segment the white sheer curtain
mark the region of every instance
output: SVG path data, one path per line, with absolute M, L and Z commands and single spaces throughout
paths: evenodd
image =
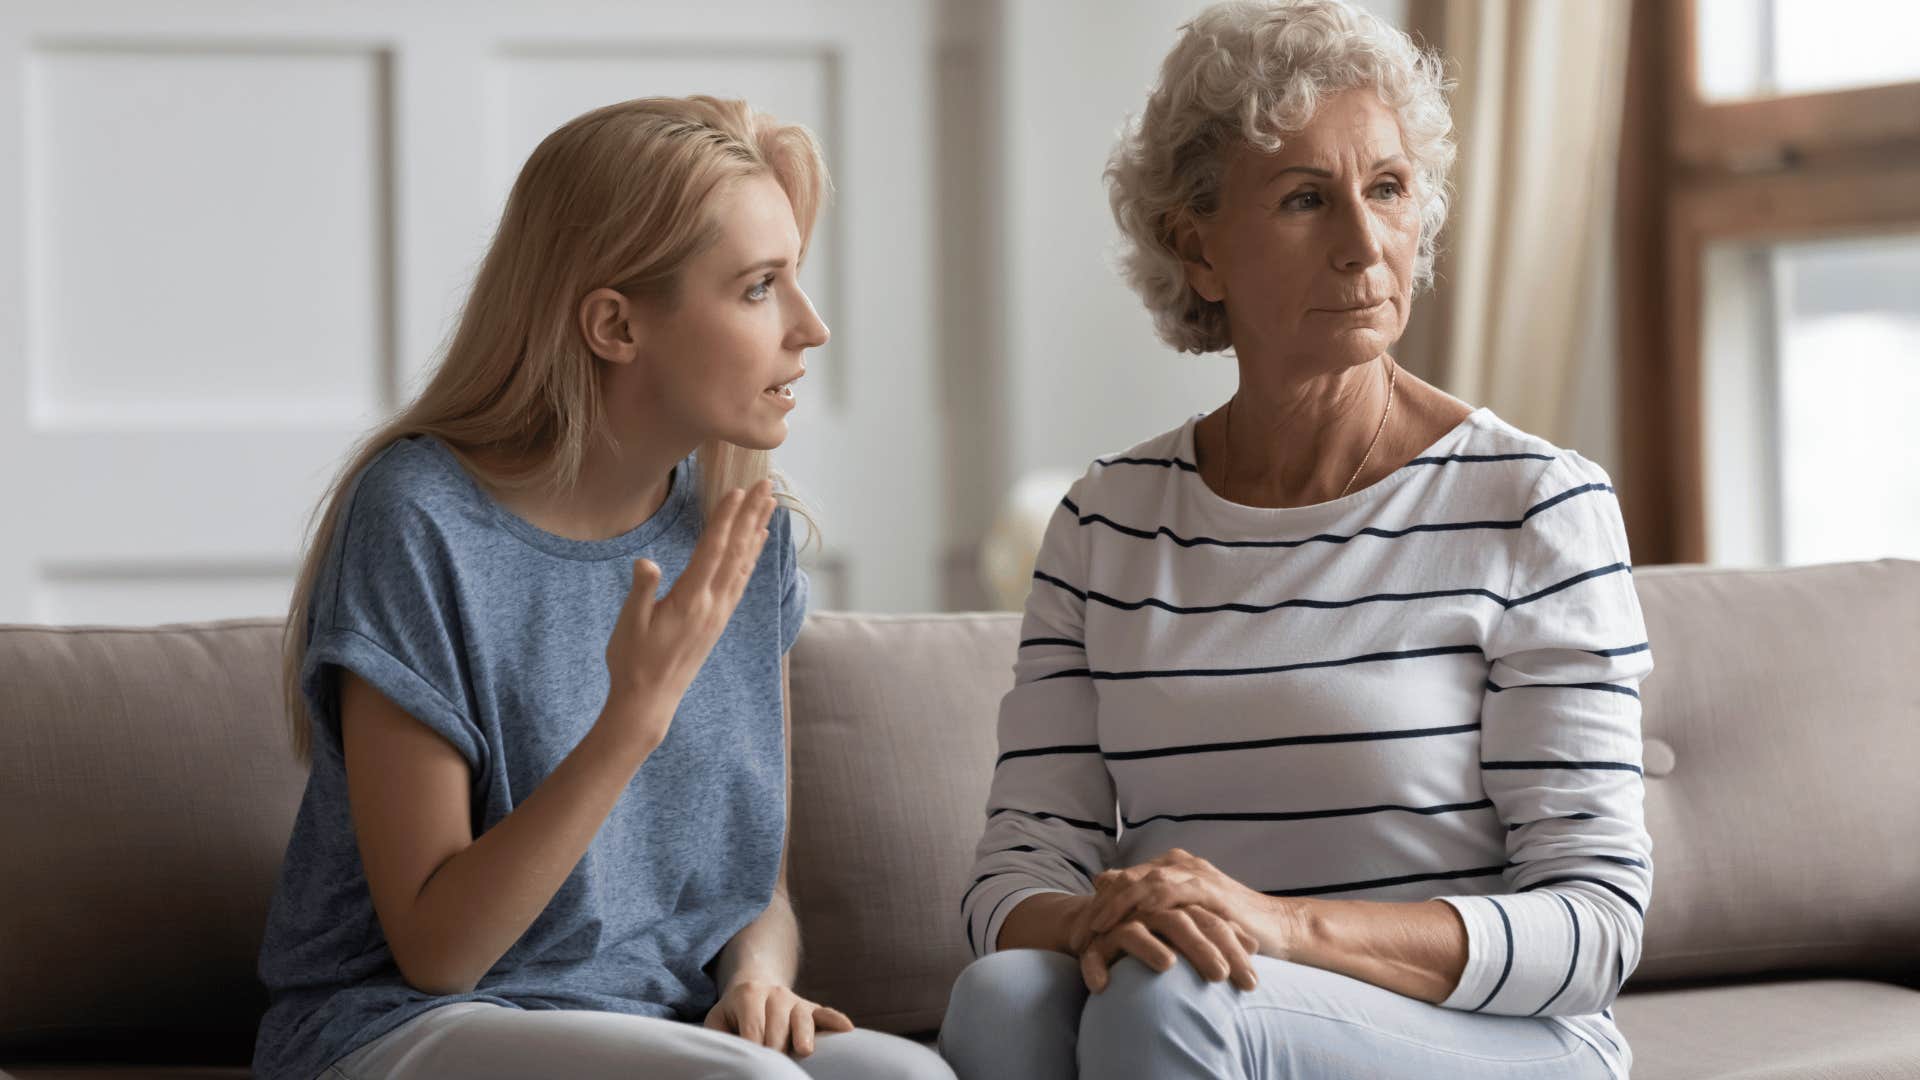
M 1614 193 L 1630 5 L 1623 2 L 1561 2 L 1557 0 L 1414 0 L 1409 23 L 1443 53 L 1458 84 L 1452 103 L 1461 148 L 1455 174 L 1456 196 L 1433 291 L 1417 302 L 1405 349 L 1410 366 L 1470 403 L 1486 405 L 1514 425 L 1603 460 L 1612 455 L 1613 326 L 1611 276 Z

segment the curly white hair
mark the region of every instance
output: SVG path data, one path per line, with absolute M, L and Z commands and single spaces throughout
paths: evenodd
M 1321 101 L 1344 90 L 1370 86 L 1396 115 L 1414 171 L 1422 225 L 1413 285 L 1416 293 L 1431 283 L 1439 235 L 1449 211 L 1448 176 L 1456 153 L 1442 61 L 1401 31 L 1365 10 L 1342 0 L 1228 0 L 1208 8 L 1186 25 L 1164 63 L 1143 115 L 1128 124 L 1105 170 L 1111 208 L 1123 235 L 1122 270 L 1151 311 L 1160 337 L 1182 352 L 1205 353 L 1229 348 L 1225 308 L 1193 292 L 1172 241 L 1181 214 L 1204 217 L 1216 210 L 1228 156 L 1241 143 L 1270 154 L 1280 149 L 1287 135 L 1306 128 Z

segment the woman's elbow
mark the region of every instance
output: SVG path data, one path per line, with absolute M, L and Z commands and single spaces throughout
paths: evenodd
M 475 989 L 483 972 L 479 973 L 463 970 L 456 958 L 445 956 L 430 943 L 423 941 L 398 941 L 389 935 L 389 944 L 398 970 L 404 982 L 411 988 L 436 997 L 469 994 Z

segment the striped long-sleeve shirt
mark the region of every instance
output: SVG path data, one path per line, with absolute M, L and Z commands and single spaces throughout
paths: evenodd
M 1639 683 L 1652 665 L 1616 497 L 1602 469 L 1478 410 L 1396 473 L 1340 500 L 1301 508 L 1261 509 L 1225 501 L 1195 470 L 1194 421 L 1122 454 L 1096 461 L 1058 506 L 1039 553 L 1011 689 L 999 715 L 1000 748 L 973 879 L 960 908 L 975 954 L 993 951 L 1008 911 L 1037 891 L 1089 892 L 1092 875 L 1181 846 L 1268 895 L 1451 903 L 1468 929 L 1469 961 L 1445 1007 L 1505 1015 L 1551 1017 L 1600 1050 L 1623 1076 L 1631 1061 L 1609 1006 L 1639 958 L 1651 880 L 1651 842 L 1643 826 Z

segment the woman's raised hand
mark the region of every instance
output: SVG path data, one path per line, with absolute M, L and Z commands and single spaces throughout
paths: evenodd
M 665 597 L 655 600 L 662 570 L 648 559 L 634 562 L 632 588 L 618 617 L 605 654 L 611 683 L 606 716 L 640 741 L 649 752 L 664 739 L 678 704 L 728 623 L 750 579 L 768 535 L 766 527 L 777 505 L 768 479 L 750 488 L 727 492 L 708 517 L 702 537 L 686 567 Z

